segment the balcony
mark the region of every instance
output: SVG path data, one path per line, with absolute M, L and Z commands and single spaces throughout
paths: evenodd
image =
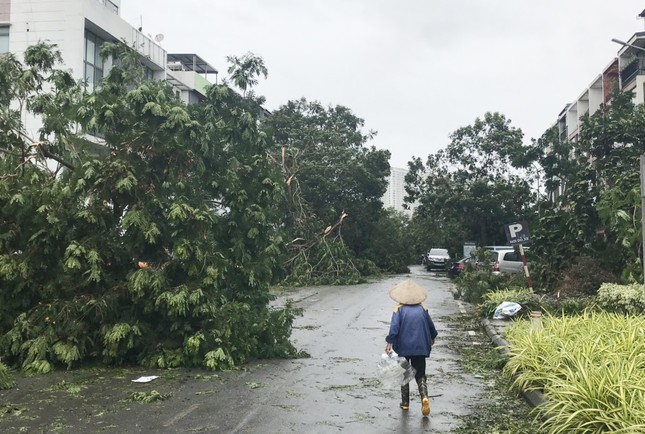
M 621 70 L 620 75 L 623 90 L 636 76 L 645 73 L 645 58 L 638 57 L 634 59 Z
M 215 74 L 215 82 L 217 78 L 218 71 L 204 60 L 195 54 L 168 54 L 167 59 L 167 73 L 169 81 L 179 88 L 186 90 L 193 90 L 204 96 L 206 95 L 206 87 L 211 84 L 208 79 L 209 74 Z

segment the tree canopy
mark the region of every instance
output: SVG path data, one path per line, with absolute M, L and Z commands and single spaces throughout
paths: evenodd
M 500 113 L 486 113 L 482 119 L 476 118 L 472 125 L 460 128 L 450 135 L 450 142 L 446 148 L 428 156 L 425 164 L 418 157 L 409 162 L 409 172 L 406 178 L 407 201 L 417 201 L 419 205 L 415 215 L 415 225 L 420 233 L 418 249 L 421 253 L 432 246 L 449 248 L 453 255 L 460 254 L 465 241 L 471 241 L 480 245 L 506 243 L 502 226 L 517 220 L 530 219 L 536 199 L 526 174 L 530 161 L 525 158 L 527 149 L 523 144 L 521 130 L 511 126 L 510 122 Z
M 394 265 L 382 260 L 381 252 L 376 252 L 373 244 L 377 222 L 385 216 L 382 201 L 386 189 L 389 172 L 389 151 L 378 150 L 366 143 L 376 133 L 363 131 L 364 121 L 342 106 L 325 107 L 318 102 L 310 102 L 303 98 L 295 101 L 290 101 L 271 114 L 263 123 L 274 144 L 272 156 L 281 169 L 286 187 L 284 206 L 286 227 L 291 239 L 298 240 L 291 245 L 291 254 L 288 264 L 289 270 L 300 269 L 291 276 L 317 274 L 316 267 L 333 271 L 329 277 L 319 276 L 327 283 L 340 276 L 342 268 L 358 279 L 368 264 L 360 264 L 361 260 L 377 262 L 385 268 L 402 266 L 398 263 Z
M 5 361 L 19 364 L 27 373 L 47 372 L 60 363 L 68 367 L 93 359 L 114 363 L 135 363 L 156 367 L 203 366 L 215 369 L 233 366 L 253 357 L 296 354 L 288 338 L 295 311 L 288 306 L 279 312 L 268 307 L 269 289 L 284 245 L 279 228 L 278 198 L 283 194 L 280 174 L 266 158 L 269 150 L 265 135 L 258 128 L 261 110 L 256 101 L 241 96 L 224 84 L 211 86 L 204 104 L 184 106 L 165 82 L 143 80 L 142 68 L 132 50 L 120 44 L 106 45 L 102 54 L 120 59 L 91 95 L 65 71 L 55 69 L 60 57 L 53 47 L 43 43 L 27 49 L 24 65 L 13 56 L 0 57 L 0 126 L 0 180 L 0 353 Z M 24 107 L 44 121 L 38 138 L 30 138 L 22 124 L 20 110 Z

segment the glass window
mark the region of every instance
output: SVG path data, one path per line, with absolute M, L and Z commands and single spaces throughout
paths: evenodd
M 88 92 L 92 92 L 96 86 L 103 77 L 104 62 L 100 55 L 100 49 L 101 45 L 104 41 L 93 33 L 86 31 L 85 36 L 85 54 L 84 58 L 85 72 L 86 88 Z
M 509 261 L 514 261 L 518 262 L 522 261 L 521 257 L 519 253 L 514 251 L 515 252 L 510 252 L 505 254 L 504 256 L 504 260 Z
M 0 26 L 0 54 L 9 52 L 9 26 Z
M 116 14 L 118 14 L 118 7 L 116 4 L 109 0 L 106 0 L 105 4 L 108 9 L 112 12 Z

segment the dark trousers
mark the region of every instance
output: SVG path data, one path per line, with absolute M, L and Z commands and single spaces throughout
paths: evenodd
M 406 359 L 416 371 L 415 380 L 418 380 L 426 376 L 426 356 L 405 356 Z

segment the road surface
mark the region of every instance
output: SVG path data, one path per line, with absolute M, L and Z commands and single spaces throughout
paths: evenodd
M 251 364 L 244 370 L 216 374 L 197 370 L 129 370 L 118 376 L 112 371 L 61 372 L 53 375 L 20 380 L 18 388 L 0 393 L 0 432 L 52 432 L 75 433 L 97 432 L 176 433 L 206 432 L 213 433 L 384 433 L 451 432 L 470 411 L 471 404 L 482 399 L 484 387 L 480 380 L 464 372 L 458 364 L 457 341 L 461 346 L 471 337 L 448 319 L 462 315 L 459 303 L 452 298 L 449 279 L 414 266 L 410 275 L 399 275 L 373 283 L 350 286 L 301 288 L 285 294 L 305 311 L 296 321 L 292 337 L 297 348 L 310 354 L 311 358 L 263 361 Z M 389 289 L 409 276 L 415 279 L 429 292 L 426 302 L 439 333 L 435 346 L 427 364 L 431 416 L 422 418 L 416 384 L 411 384 L 411 409 L 403 413 L 398 406 L 400 399 L 399 391 L 386 389 L 379 383 L 376 366 L 384 347 L 394 302 L 388 296 Z M 126 401 L 132 390 L 153 391 L 172 394 L 168 400 L 148 404 Z M 134 384 L 130 380 L 139 375 L 160 375 L 159 379 L 147 384 Z M 71 393 L 67 390 L 72 383 L 83 387 Z

